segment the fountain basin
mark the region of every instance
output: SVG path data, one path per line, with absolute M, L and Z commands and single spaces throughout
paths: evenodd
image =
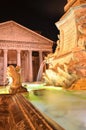
M 22 94 L 18 93 L 19 94 L 1 94 L 0 97 L 0 130 L 36 130 L 34 129 L 41 130 L 45 130 L 43 129 L 50 130 L 55 130 L 53 129 L 57 130 L 60 129 L 58 130 L 63 130 L 60 126 L 54 123 L 54 124 L 51 122 L 50 121 L 48 118 L 46 119 L 41 112 L 38 111 L 30 102 L 26 100 L 27 99 L 23 97 Z
M 25 98 L 31 102 L 37 109 L 46 115 L 58 124 L 64 129 L 69 130 L 86 130 L 86 91 L 80 90 L 66 90 L 53 87 L 51 88 L 49 88 L 49 87 L 42 91 L 39 90 L 39 93 L 41 94 L 34 93 L 34 90 L 29 92 L 29 95 L 28 93 L 24 94 Z

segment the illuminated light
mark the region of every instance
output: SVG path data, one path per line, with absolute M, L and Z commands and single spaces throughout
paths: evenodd
M 51 90 L 63 90 L 63 88 L 61 87 L 50 86 L 46 86 L 46 89 Z
M 45 89 L 45 87 L 44 83 L 37 83 L 33 82 L 35 83 L 30 83 L 24 84 L 24 86 L 27 90 L 28 91 L 34 90 Z
M 62 90 L 64 88 L 60 87 L 51 86 L 47 86 L 45 85 L 47 84 L 38 82 L 35 82 L 31 83 L 23 83 L 23 86 L 28 90 L 26 91 L 37 90 L 43 89 L 48 90 Z

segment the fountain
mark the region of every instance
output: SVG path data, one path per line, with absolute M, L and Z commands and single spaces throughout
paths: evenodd
M 43 72 L 43 66 L 45 63 L 49 66 L 46 70 L 42 77 L 44 82 L 45 83 L 46 83 L 45 87 L 43 86 L 41 87 L 46 89 L 44 91 L 40 91 L 41 94 L 39 95 L 33 93 L 34 89 L 40 88 L 38 86 L 35 88 L 31 85 L 32 86 L 27 88 L 32 87 L 31 91 L 27 92 L 26 89 L 21 89 L 23 88 L 21 82 L 21 77 L 19 73 L 20 69 L 20 67 L 16 67 L 10 66 L 7 68 L 7 73 L 9 81 L 8 87 L 7 87 L 9 90 L 9 94 L 0 95 L 0 106 L 1 104 L 0 111 L 0 129 L 5 130 L 28 130 L 26 129 L 34 130 L 32 129 L 43 130 L 45 129 L 50 130 L 65 130 L 63 129 L 70 130 L 86 130 L 86 90 L 86 37 L 86 33 L 85 29 L 86 21 L 86 0 L 68 0 L 67 4 L 64 9 L 65 9 L 65 13 L 62 17 L 56 24 L 56 25 L 60 31 L 59 39 L 57 42 L 58 45 L 56 49 L 55 53 L 49 54 L 45 59 L 40 68 L 39 74 Z M 38 74 L 37 81 L 41 80 L 41 75 Z M 26 93 L 22 93 L 23 91 L 25 92 L 26 90 Z M 53 88 L 50 87 L 53 86 Z
M 43 69 L 46 64 L 46 60 L 45 60 L 41 63 L 37 76 L 37 81 L 36 79 L 37 83 L 39 81 L 41 81 L 42 77 Z
M 55 53 L 49 54 L 45 59 L 47 63 L 48 65 L 49 63 L 49 68 L 47 69 L 43 75 L 44 82 L 48 85 L 60 86 L 67 89 L 78 89 L 85 90 L 86 88 L 86 0 L 68 0 L 68 1 L 65 7 L 64 8 L 65 14 L 61 17 L 59 21 L 55 23 L 58 29 L 59 29 L 60 35 L 58 35 L 57 46 Z

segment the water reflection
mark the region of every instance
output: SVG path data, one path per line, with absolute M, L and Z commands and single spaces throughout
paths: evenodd
M 55 121 L 65 129 L 68 130 L 86 130 L 86 91 L 74 91 L 58 90 L 42 90 L 44 91 L 40 90 L 42 91 L 35 91 L 35 94 L 32 90 L 29 95 L 27 94 L 25 95 L 36 107 L 47 115 Z

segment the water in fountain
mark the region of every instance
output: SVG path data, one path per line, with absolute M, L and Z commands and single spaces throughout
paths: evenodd
M 43 69 L 46 64 L 45 60 L 44 59 L 40 66 L 37 77 L 36 81 L 41 81 L 42 76 L 43 72 Z

